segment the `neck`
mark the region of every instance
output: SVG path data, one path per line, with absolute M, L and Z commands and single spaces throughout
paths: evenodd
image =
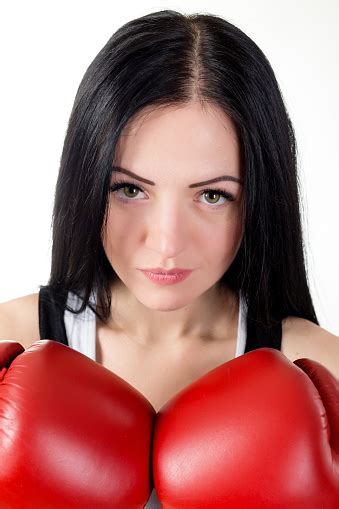
M 161 347 L 174 344 L 179 345 L 186 344 L 191 341 L 206 342 L 221 340 L 226 341 L 228 336 L 233 337 L 237 327 L 239 308 L 239 295 L 228 289 L 218 289 L 215 285 L 201 296 L 181 308 L 166 310 L 147 307 L 136 298 L 119 279 L 112 287 L 112 294 L 111 313 L 106 326 L 114 332 L 125 335 L 137 344 L 148 347 Z

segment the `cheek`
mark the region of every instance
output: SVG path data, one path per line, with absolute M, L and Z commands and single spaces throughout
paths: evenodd
M 215 264 L 219 260 L 221 264 L 225 264 L 230 258 L 235 256 L 242 239 L 242 223 L 240 217 L 239 209 L 234 208 L 226 218 L 225 215 L 211 215 L 208 220 L 202 221 L 195 223 L 186 236 L 186 241 L 194 249 L 204 253 L 204 258 L 214 262 Z M 124 208 L 114 207 L 114 212 L 110 206 L 105 232 L 102 239 L 104 249 L 108 258 L 112 260 L 134 251 L 136 239 L 140 238 L 140 210 L 136 215 L 132 214 L 133 210 L 127 214 Z
M 243 234 L 242 225 L 240 220 L 227 221 L 222 225 L 216 225 L 209 227 L 208 237 L 202 236 L 199 242 L 203 251 L 205 252 L 207 257 L 216 268 L 218 262 L 222 268 L 233 260 L 240 246 Z
M 109 259 L 121 255 L 128 249 L 128 245 L 133 238 L 133 225 L 134 223 L 129 220 L 126 214 L 121 214 L 116 210 L 114 210 L 114 214 L 111 210 L 108 214 L 107 222 L 102 238 L 102 242 L 106 255 Z

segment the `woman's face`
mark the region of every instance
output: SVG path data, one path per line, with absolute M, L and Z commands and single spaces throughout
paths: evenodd
M 199 102 L 193 102 L 183 106 L 172 106 L 156 110 L 147 109 L 147 117 L 139 115 L 125 129 L 119 141 L 114 164 L 154 183 L 145 183 L 123 173 L 112 171 L 111 186 L 122 180 L 126 182 L 125 186 L 110 193 L 108 218 L 103 237 L 104 250 L 114 270 L 124 284 L 137 299 L 149 308 L 168 310 L 183 307 L 215 285 L 227 270 L 235 257 L 242 239 L 242 227 L 241 206 L 242 194 L 241 173 L 239 147 L 234 125 L 221 109 L 215 106 L 201 107 Z M 182 282 L 172 285 L 160 286 L 149 280 L 139 269 L 147 269 L 156 267 L 193 269 L 192 274 Z M 208 184 L 193 185 L 227 175 L 235 180 L 224 180 Z M 219 192 L 205 191 L 209 188 L 222 190 L 228 197 L 223 197 Z

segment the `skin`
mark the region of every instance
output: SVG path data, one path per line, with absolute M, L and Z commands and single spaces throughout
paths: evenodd
M 198 102 L 184 106 L 145 111 L 126 128 L 120 140 L 114 163 L 155 182 L 155 187 L 135 181 L 145 192 L 126 187 L 118 193 L 128 201 L 122 202 L 114 193 L 110 195 L 108 220 L 103 235 L 103 244 L 109 260 L 118 276 L 112 292 L 111 318 L 108 325 L 97 322 L 96 337 L 96 360 L 140 391 L 157 411 L 176 393 L 212 369 L 234 358 L 237 344 L 238 300 L 228 288 L 222 296 L 216 284 L 231 264 L 239 248 L 243 233 L 243 221 L 241 217 L 242 186 L 233 182 L 219 182 L 215 185 L 235 195 L 236 200 L 224 206 L 225 200 L 219 195 L 201 195 L 204 188 L 187 188 L 190 184 L 227 174 L 240 177 L 239 146 L 234 127 L 228 117 L 216 107 L 202 108 Z M 283 319 L 281 352 L 292 362 L 300 357 L 314 360 L 325 366 L 338 380 L 339 354 L 338 338 L 310 321 L 294 316 Z M 0 338 L 18 338 L 26 349 L 39 337 L 38 293 L 0 305 Z M 136 269 L 159 266 L 167 268 L 179 267 L 196 269 L 188 279 L 176 285 L 157 286 Z M 133 182 L 127 175 L 117 174 L 125 180 Z M 214 209 L 210 202 L 219 204 L 221 209 Z
M 239 143 L 233 121 L 216 105 L 201 106 L 199 102 L 194 101 L 188 104 L 146 109 L 132 120 L 122 133 L 116 150 L 114 164 L 154 182 L 155 187 L 121 173 L 112 172 L 111 184 L 122 180 L 139 187 L 124 187 L 110 194 L 107 222 L 102 237 L 105 253 L 119 279 L 112 289 L 112 302 L 111 315 L 108 325 L 112 330 L 123 331 L 138 344 L 162 347 L 169 343 L 179 344 L 193 338 L 217 337 L 222 329 L 225 336 L 225 321 L 233 319 L 238 297 L 229 290 L 219 290 L 217 283 L 232 263 L 240 246 L 243 234 L 242 199 L 242 184 L 231 181 L 222 181 L 190 189 L 191 184 L 226 175 L 241 178 Z M 151 281 L 138 270 L 160 266 L 169 269 L 176 267 L 194 269 L 188 279 L 174 285 L 160 286 Z M 218 188 L 233 195 L 235 201 L 229 201 L 219 194 L 203 192 L 207 188 Z

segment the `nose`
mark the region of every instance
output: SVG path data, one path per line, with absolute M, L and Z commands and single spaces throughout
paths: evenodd
M 176 198 L 162 200 L 164 201 L 155 206 L 147 221 L 146 228 L 146 246 L 150 249 L 161 253 L 163 259 L 168 257 L 175 257 L 184 250 L 189 238 L 188 215 L 188 211 L 185 212 L 184 207 Z

